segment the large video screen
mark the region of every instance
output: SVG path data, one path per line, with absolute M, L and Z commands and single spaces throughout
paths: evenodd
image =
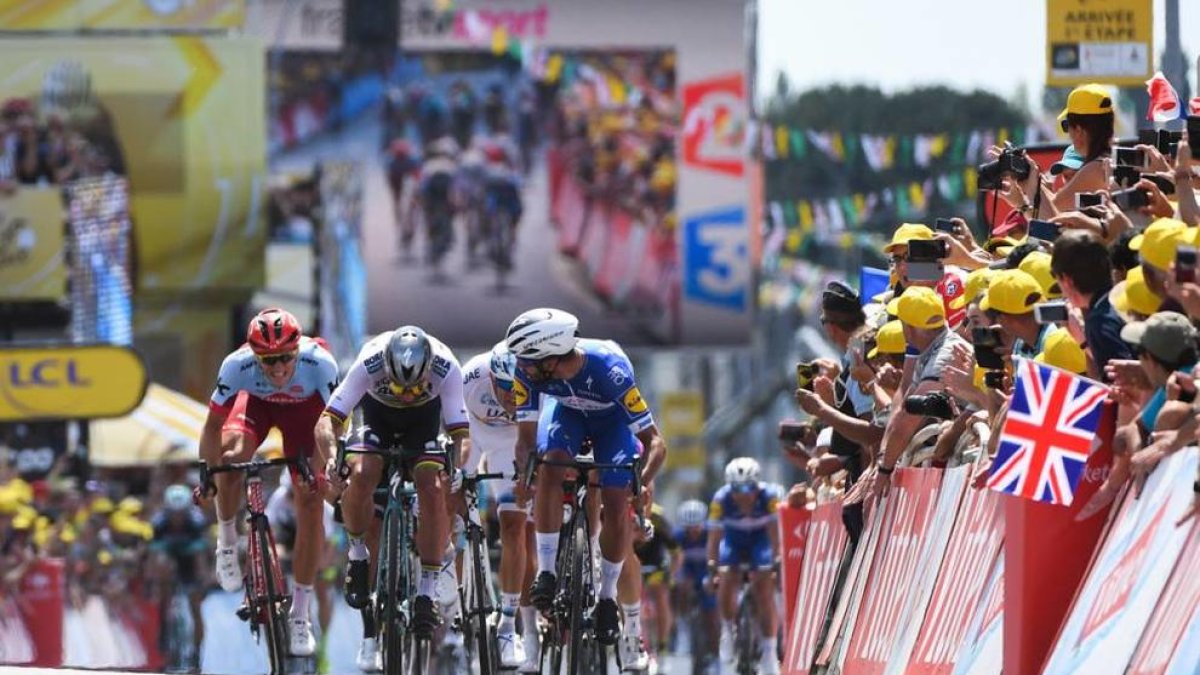
M 381 69 L 379 62 L 335 52 L 289 51 L 275 54 L 270 61 L 270 144 L 274 171 L 300 171 L 334 159 L 360 162 L 364 169 L 363 249 L 368 273 L 368 330 L 379 331 L 416 323 L 453 345 L 482 346 L 494 343 L 517 313 L 538 306 L 554 306 L 579 314 L 585 332 L 635 344 L 681 343 L 676 138 L 680 120 L 674 51 L 539 51 L 518 56 L 481 51 L 434 51 L 401 57 Z

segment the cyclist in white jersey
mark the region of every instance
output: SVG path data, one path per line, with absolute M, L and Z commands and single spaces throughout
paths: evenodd
M 447 507 L 451 490 L 447 465 L 457 465 L 468 430 L 462 391 L 462 373 L 457 359 L 445 344 L 414 326 L 405 326 L 372 339 L 362 350 L 330 400 L 315 429 L 317 443 L 330 457 L 331 470 L 337 437 L 354 408 L 362 407 L 363 423 L 349 441 L 350 448 L 405 450 L 399 470 L 409 470 L 417 489 L 417 503 L 421 516 L 414 539 L 422 566 L 417 598 L 413 602 L 413 628 L 428 637 L 441 622 L 435 596 L 450 535 Z M 354 608 L 366 607 L 370 597 L 369 579 L 370 555 L 364 540 L 374 514 L 374 492 L 384 474 L 384 459 L 375 455 L 355 455 L 349 460 L 353 470 L 341 499 L 342 514 L 350 545 L 346 578 L 346 601 Z M 450 459 L 436 441 L 442 427 L 454 440 Z M 337 471 L 330 471 L 332 481 Z
M 464 470 L 473 474 L 481 461 L 488 471 L 514 475 L 513 480 L 493 481 L 499 516 L 501 548 L 499 579 L 501 594 L 501 614 L 497 629 L 501 667 L 520 668 L 522 672 L 537 672 L 539 644 L 535 609 L 529 601 L 527 590 L 533 579 L 534 533 L 529 507 L 521 508 L 515 502 L 515 447 L 517 438 L 516 405 L 513 392 L 515 359 L 502 341 L 490 351 L 475 355 L 464 367 L 464 397 L 469 416 L 471 451 Z M 523 641 L 516 640 L 515 621 L 519 606 L 524 630 Z
M 274 426 L 282 432 L 285 456 L 309 458 L 317 483 L 304 490 L 293 490 L 298 524 L 293 565 L 295 583 L 290 618 L 290 651 L 297 656 L 313 655 L 316 645 L 308 615 L 324 535 L 322 524 L 321 471 L 326 462 L 325 448 L 315 447 L 312 429 L 337 384 L 338 367 L 335 359 L 318 341 L 303 337 L 297 319 L 286 311 L 274 308 L 261 311 L 248 325 L 247 344 L 227 356 L 222 363 L 199 444 L 199 457 L 213 465 L 247 461 Z M 244 580 L 237 553 L 238 534 L 236 520 L 243 494 L 240 473 L 226 473 L 215 476 L 218 541 L 215 558 L 217 580 L 225 591 L 237 591 Z M 210 499 L 214 484 L 197 486 L 193 496 L 198 505 Z

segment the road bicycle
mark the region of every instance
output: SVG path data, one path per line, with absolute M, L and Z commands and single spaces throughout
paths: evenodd
M 761 653 L 760 634 L 753 605 L 753 592 L 750 573 L 751 567 L 744 563 L 737 566 L 737 571 L 742 580 L 738 602 L 738 606 L 735 624 L 735 639 L 734 643 L 735 671 L 738 675 L 754 675 L 757 671 Z
M 481 473 L 463 477 L 461 488 L 467 510 L 465 528 L 466 544 L 462 583 L 459 590 L 462 609 L 460 619 L 463 623 L 463 631 L 470 661 L 477 659 L 481 675 L 490 675 L 500 671 L 499 655 L 497 651 L 496 632 L 489 619 L 497 609 L 486 534 L 478 507 L 478 486 L 484 481 L 504 478 L 503 473 Z
M 221 473 L 237 472 L 246 474 L 245 486 L 248 514 L 248 574 L 244 584 L 245 602 L 237 611 L 238 618 L 249 623 L 251 632 L 257 642 L 265 635 L 271 675 L 282 675 L 286 672 L 288 653 L 288 630 L 287 621 L 291 604 L 291 596 L 277 557 L 273 535 L 265 511 L 266 502 L 262 478 L 263 471 L 271 467 L 293 464 L 297 466 L 304 480 L 310 483 L 313 479 L 308 461 L 286 458 L 278 458 L 211 466 L 204 461 L 199 462 L 200 482 L 211 495 L 217 492 L 211 477 Z
M 594 612 L 599 584 L 593 560 L 597 552 L 592 549 L 591 525 L 586 511 L 591 472 L 603 470 L 627 470 L 633 474 L 632 493 L 636 500 L 641 491 L 639 462 L 611 464 L 594 462 L 588 454 L 582 454 L 573 461 L 550 460 L 535 455 L 530 462 L 524 479 L 529 486 L 537 466 L 543 465 L 567 468 L 574 471 L 563 483 L 565 503 L 569 511 L 560 531 L 560 542 L 555 567 L 559 588 L 543 632 L 542 671 L 572 675 L 599 674 L 607 672 L 607 650 L 596 638 L 594 630 Z M 645 526 L 638 513 L 638 527 Z

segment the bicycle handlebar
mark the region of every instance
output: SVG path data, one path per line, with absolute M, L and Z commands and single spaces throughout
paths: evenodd
M 350 468 L 346 462 L 347 455 L 353 454 L 364 455 L 373 455 L 383 457 L 387 459 L 396 459 L 401 457 L 403 453 L 413 450 L 409 448 L 370 448 L 362 447 L 348 448 L 344 437 L 337 440 L 336 469 L 339 477 L 344 480 L 350 476 Z M 439 450 L 446 452 L 449 458 L 451 454 L 450 449 L 453 443 L 442 443 L 431 442 L 421 449 L 428 449 L 432 444 Z
M 256 460 L 211 466 L 204 460 L 199 460 L 197 464 L 200 473 L 199 482 L 205 491 L 213 495 L 217 494 L 217 488 L 211 477 L 217 474 L 235 472 L 257 473 L 267 467 L 286 465 L 296 465 L 302 479 L 308 483 L 313 483 L 315 479 L 308 461 L 301 461 L 305 458 L 295 458 L 283 457 L 267 460 Z

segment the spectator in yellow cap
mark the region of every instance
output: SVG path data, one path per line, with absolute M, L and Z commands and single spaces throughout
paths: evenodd
M 908 247 L 910 242 L 916 240 L 926 241 L 934 239 L 933 231 L 925 224 L 903 223 L 894 231 L 891 241 L 883 247 L 884 253 L 888 254 L 894 294 L 898 294 L 913 283 L 908 279 Z M 925 285 L 932 286 L 934 282 L 929 282 Z
M 1140 253 L 1141 266 L 1147 286 L 1157 295 L 1165 298 L 1165 273 L 1173 262 L 1179 245 L 1185 238 L 1188 232 L 1187 226 L 1181 221 L 1171 218 L 1161 218 L 1151 223 L 1142 234 L 1136 236 L 1129 242 L 1129 248 Z
M 893 355 L 904 355 L 907 346 L 904 336 L 902 323 L 898 320 L 891 320 L 883 325 L 877 332 L 875 338 L 875 345 L 867 354 L 867 358 L 873 361 L 878 358 Z
M 1065 231 L 1055 242 L 1051 263 L 1052 274 L 1059 284 L 1068 303 L 1083 316 L 1082 335 L 1072 328 L 1072 335 L 1091 355 L 1094 368 L 1088 371 L 1093 379 L 1105 378 L 1104 368 L 1111 359 L 1134 359 L 1133 348 L 1121 339 L 1120 332 L 1125 323 L 1111 303 L 1109 297 L 1112 286 L 1112 265 L 1108 249 L 1102 241 L 1091 233 L 1081 230 Z
M 1080 375 L 1085 375 L 1087 371 L 1087 357 L 1082 348 L 1070 335 L 1068 330 L 1061 328 L 1054 328 L 1046 337 L 1043 350 L 1034 357 L 1035 361 Z
M 1103 191 L 1108 189 L 1108 177 L 1100 160 L 1110 155 L 1114 131 L 1114 108 L 1111 94 L 1108 89 L 1098 84 L 1084 84 L 1071 91 L 1065 108 L 1059 116 L 1062 129 L 1070 138 L 1071 145 L 1082 158 L 1082 162 L 1075 174 L 1054 196 L 1054 205 L 1060 212 L 1074 209 L 1075 193 L 1082 192 Z
M 1035 251 L 1025 256 L 1018 265 L 1018 269 L 1025 272 L 1034 278 L 1038 283 L 1045 300 L 1054 300 L 1062 297 L 1061 289 L 1051 273 L 1051 254 L 1041 251 Z
M 980 305 L 980 309 L 990 314 L 1001 327 L 1007 339 L 1015 338 L 1011 345 L 1013 355 L 1031 358 L 1043 349 L 1043 341 L 1051 326 L 1037 323 L 1034 313 L 1034 306 L 1043 300 L 1041 287 L 1034 277 L 1020 269 L 999 271 L 990 284 Z
M 888 312 L 896 316 L 901 323 L 904 336 L 907 343 L 906 360 L 911 359 L 911 378 L 902 382 L 898 400 L 903 400 L 910 396 L 945 391 L 942 375 L 955 359 L 955 349 L 970 349 L 970 343 L 947 326 L 942 299 L 931 288 L 911 287 L 888 304 Z M 886 489 L 890 484 L 890 475 L 907 444 L 921 425 L 923 417 L 905 412 L 901 406 L 894 411 L 888 421 L 882 442 L 883 453 L 878 468 L 877 489 Z
M 1114 307 L 1129 321 L 1141 321 L 1156 313 L 1162 305 L 1162 298 L 1154 293 L 1145 282 L 1142 269 L 1136 266 L 1129 271 L 1124 281 L 1113 288 L 1110 299 Z

